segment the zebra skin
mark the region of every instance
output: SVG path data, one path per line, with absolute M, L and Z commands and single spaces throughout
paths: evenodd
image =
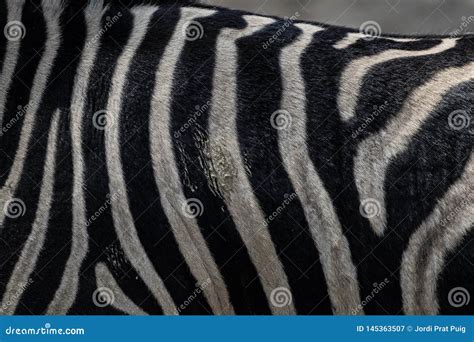
M 297 16 L 281 19 L 182 1 L 121 1 L 1 0 L 0 5 L 0 48 L 0 288 L 1 314 L 186 314 L 286 314 L 473 314 L 474 272 L 474 174 L 472 110 L 474 106 L 474 36 L 468 34 L 439 37 L 396 37 L 300 21 Z

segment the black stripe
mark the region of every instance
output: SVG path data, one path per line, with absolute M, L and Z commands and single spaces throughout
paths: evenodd
M 155 83 L 155 74 L 162 56 L 180 17 L 179 9 L 166 6 L 159 9 L 151 19 L 150 28 L 131 65 L 124 93 L 127 97 L 127 101 L 123 104 L 122 113 L 126 113 L 126 119 L 122 120 L 120 134 L 122 143 L 122 156 L 125 178 L 127 184 L 130 207 L 141 242 L 177 306 L 187 301 L 197 283 L 182 255 L 160 202 L 160 193 L 155 182 L 151 158 L 149 128 L 150 101 L 154 91 Z M 201 291 L 194 300 L 182 310 L 183 314 L 211 313 L 212 311 Z
M 412 139 L 408 149 L 391 163 L 388 169 L 385 182 L 387 215 L 387 227 L 386 236 L 373 252 L 373 257 L 378 259 L 389 271 L 396 272 L 396 276 L 399 280 L 400 258 L 409 241 L 410 236 L 431 213 L 439 201 L 466 170 L 466 165 L 474 148 L 474 138 L 469 129 L 455 130 L 449 126 L 449 114 L 456 110 L 471 110 L 474 106 L 474 99 L 471 94 L 474 93 L 474 85 L 471 81 L 450 91 L 445 97 L 442 104 L 434 111 L 418 133 Z M 400 282 L 395 280 L 376 297 L 380 303 L 390 300 L 390 295 L 401 293 Z M 424 241 L 427 246 L 431 241 Z
M 19 52 L 19 56 L 12 81 L 7 95 L 2 125 L 2 134 L 0 134 L 0 154 L 2 161 L 0 164 L 0 187 L 4 186 L 12 166 L 20 137 L 21 130 L 27 106 L 30 100 L 30 91 L 37 68 L 44 52 L 44 45 L 46 37 L 46 28 L 42 13 L 40 0 L 26 1 L 21 21 L 28 29 L 28 33 L 21 42 L 21 46 Z
M 185 196 L 189 198 L 198 198 L 203 204 L 204 212 L 197 220 L 204 237 L 228 288 L 231 301 L 237 314 L 270 314 L 269 307 L 255 267 L 250 259 L 247 249 L 238 232 L 223 199 L 213 189 L 210 178 L 206 177 L 209 161 L 205 153 L 206 144 L 208 140 L 209 106 L 212 99 L 212 86 L 215 63 L 215 52 L 217 37 L 223 28 L 235 28 L 242 29 L 246 23 L 232 12 L 227 11 L 208 18 L 196 20 L 204 27 L 205 36 L 199 40 L 186 42 L 175 76 L 171 120 L 171 132 L 173 139 L 176 161 L 179 168 Z
M 359 262 L 366 257 L 368 250 L 366 246 L 367 236 L 374 236 L 368 222 L 360 220 L 358 194 L 352 176 L 353 165 L 344 161 L 350 150 L 350 146 L 345 146 L 346 136 L 337 109 L 337 97 L 339 90 L 339 79 L 343 70 L 353 59 L 365 56 L 370 56 L 395 47 L 400 47 L 400 43 L 383 40 L 368 41 L 360 40 L 347 49 L 338 50 L 332 46 L 347 35 L 347 29 L 329 28 L 324 31 L 318 32 L 302 58 L 302 72 L 305 82 L 307 103 L 307 140 L 310 157 L 326 189 L 331 197 L 344 232 L 350 246 L 353 261 L 356 265 L 362 300 L 373 290 L 371 275 L 374 270 L 358 266 Z M 374 265 L 375 272 L 384 266 L 380 265 Z
M 282 96 L 282 79 L 280 67 L 281 50 L 292 42 L 301 34 L 301 30 L 293 26 L 287 27 L 277 40 L 265 49 L 261 47 L 273 36 L 278 34 L 287 23 L 280 21 L 271 25 L 249 37 L 238 40 L 239 56 L 238 83 L 238 133 L 241 152 L 245 157 L 253 190 L 266 217 L 269 230 L 277 252 L 286 272 L 296 308 L 299 314 L 328 314 L 332 313 L 325 279 L 319 259 L 319 255 L 310 232 L 301 203 L 297 197 L 284 165 L 279 149 L 278 131 L 271 124 L 272 113 L 278 111 Z M 276 214 L 279 207 L 283 209 Z
M 70 242 L 72 235 L 72 180 L 73 174 L 70 133 L 70 115 L 69 110 L 73 85 L 81 50 L 85 40 L 85 25 L 82 16 L 76 16 L 66 25 L 61 28 L 61 43 L 47 88 L 47 93 L 38 112 L 38 121 L 33 138 L 32 151 L 28 154 L 29 159 L 43 160 L 43 156 L 39 157 L 35 150 L 37 145 L 46 146 L 48 135 L 43 133 L 48 131 L 51 115 L 58 107 L 61 111 L 59 119 L 55 170 L 50 170 L 54 173 L 54 188 L 49 221 L 44 247 L 40 254 L 35 270 L 32 284 L 28 286 L 21 300 L 21 305 L 17 310 L 17 314 L 43 314 L 60 283 L 65 266 L 71 250 Z M 35 184 L 31 180 L 32 168 L 37 167 L 42 171 L 41 164 L 31 164 L 27 163 L 25 167 L 27 182 L 22 182 L 18 193 L 23 192 L 26 198 Z M 62 23 L 70 16 L 69 9 L 65 8 L 61 19 Z
M 439 277 L 439 280 L 437 288 L 438 300 L 441 315 L 474 315 L 474 303 L 473 299 L 474 289 L 474 274 L 472 271 L 472 266 L 474 263 L 474 230 L 471 226 L 471 230 L 454 250 L 445 256 L 445 266 Z M 449 298 L 453 298 L 449 291 L 456 291 L 455 288 L 462 288 L 466 289 L 469 296 L 464 305 L 454 306 L 449 302 Z M 465 271 L 470 269 L 470 273 Z M 454 303 L 460 304 L 458 301 Z
M 89 250 L 81 269 L 79 293 L 74 306 L 70 309 L 70 314 L 102 314 L 117 313 L 110 306 L 103 308 L 96 307 L 92 301 L 93 293 L 96 288 L 95 265 L 99 262 L 104 262 L 112 272 L 118 284 L 127 296 L 136 304 L 148 312 L 154 314 L 161 314 L 162 310 L 147 287 L 127 259 L 115 232 L 110 205 L 110 196 L 121 196 L 121 194 L 115 194 L 109 190 L 109 178 L 107 170 L 104 137 L 104 131 L 98 129 L 93 125 L 94 113 L 106 109 L 111 82 L 117 61 L 125 46 L 131 33 L 133 22 L 133 17 L 131 13 L 122 8 L 113 7 L 104 14 L 102 27 L 105 27 L 107 17 L 114 18 L 120 11 L 121 15 L 118 23 L 109 27 L 102 37 L 101 43 L 91 75 L 86 102 L 85 114 L 83 120 L 83 145 L 85 168 L 85 182 L 87 211 L 89 241 Z
M 33 25 L 37 30 L 26 36 L 23 42 L 16 71 L 18 75 L 16 79 L 24 79 L 24 83 L 13 80 L 10 94 L 5 109 L 4 123 L 9 122 L 12 116 L 10 112 L 17 113 L 19 105 L 25 106 L 29 100 L 30 89 L 37 66 L 42 55 L 42 50 L 45 39 L 45 25 L 41 9 L 36 11 L 33 3 L 28 3 L 22 19 L 25 25 Z M 25 199 L 19 193 L 11 195 L 24 201 L 27 209 L 24 216 L 14 219 L 5 219 L 0 241 L 0 293 L 3 294 L 15 265 L 21 252 L 21 247 L 26 241 L 31 231 L 31 226 L 34 220 L 39 190 L 35 181 Z M 0 188 L 4 185 L 13 162 L 20 134 L 23 117 L 0 137 L 1 154 L 0 173 Z M 35 52 L 34 48 L 41 52 L 31 60 Z M 42 167 L 38 166 L 35 171 L 42 172 Z M 35 178 L 41 183 L 41 174 Z M 38 148 L 45 150 L 42 146 L 38 144 Z
M 396 159 L 387 170 L 385 186 L 387 213 L 387 228 L 384 235 L 381 239 L 371 233 L 370 225 L 363 219 L 359 220 L 368 232 L 361 238 L 366 249 L 373 252 L 362 261 L 361 268 L 370 272 L 365 272 L 370 278 L 366 287 L 370 292 L 373 288 L 369 284 L 381 281 L 386 278 L 391 280 L 375 300 L 368 303 L 364 310 L 368 313 L 397 314 L 401 312 L 402 306 L 399 270 L 402 255 L 410 236 L 422 221 L 428 216 L 434 205 L 436 199 L 442 196 L 453 181 L 459 177 L 459 173 L 466 161 L 467 145 L 460 140 L 453 139 L 452 135 L 445 129 L 450 111 L 457 109 L 457 104 L 442 112 L 430 113 L 432 118 L 422 132 L 413 138 L 409 152 Z M 388 98 L 389 103 L 380 114 L 357 139 L 358 141 L 368 134 L 377 131 L 387 123 L 389 119 L 399 112 L 404 102 L 413 90 L 427 82 L 433 75 L 449 67 L 456 67 L 464 65 L 473 59 L 465 51 L 473 51 L 469 41 L 461 39 L 456 47 L 436 55 L 403 59 L 403 64 L 396 60 L 385 63 L 367 77 L 360 97 L 371 100 L 359 103 L 356 113 L 372 113 L 375 105 L 380 106 Z M 364 119 L 365 115 L 360 115 L 356 123 L 346 127 L 346 140 Z M 351 159 L 344 161 L 348 168 L 352 168 L 352 156 L 357 152 L 354 150 L 344 156 Z M 357 191 L 346 193 L 352 197 L 357 195 Z M 349 146 L 356 147 L 357 143 L 350 143 Z M 349 198 L 341 195 L 341 201 Z M 391 186 L 395 181 L 397 186 Z
M 351 135 L 361 124 L 365 113 L 372 113 L 375 105 L 379 106 L 393 93 L 399 92 L 393 106 L 388 106 L 367 129 L 362 131 L 356 139 L 363 139 L 370 132 L 376 131 L 385 125 L 392 112 L 396 113 L 410 91 L 427 80 L 432 73 L 453 64 L 467 63 L 462 50 L 468 48 L 462 43 L 453 51 L 432 56 L 403 59 L 403 64 L 396 61 L 387 63 L 375 73 L 371 73 L 371 86 L 364 85 L 357 110 L 359 117 L 345 125 L 341 122 L 337 107 L 337 98 L 340 76 L 343 69 L 351 60 L 364 56 L 370 56 L 392 48 L 425 49 L 433 46 L 440 40 L 404 43 L 381 40 L 366 41 L 361 40 L 347 49 L 337 50 L 331 46 L 344 35 L 344 29 L 333 28 L 318 34 L 303 60 L 305 80 L 310 104 L 308 115 L 308 133 L 311 158 L 334 202 L 342 225 L 349 242 L 354 262 L 357 267 L 362 299 L 370 295 L 373 290 L 373 284 L 388 278 L 390 282 L 376 299 L 369 301 L 364 307 L 365 312 L 371 314 L 399 313 L 401 309 L 401 295 L 396 270 L 390 262 L 380 260 L 381 256 L 373 254 L 372 250 L 381 241 L 374 233 L 368 221 L 360 216 L 358 192 L 354 182 L 353 161 L 358 141 L 351 140 Z M 392 250 L 389 259 L 399 265 L 401 255 L 395 253 L 407 244 L 397 240 L 391 240 L 391 244 L 384 244 L 385 251 Z M 402 81 L 418 72 L 417 78 L 402 87 Z M 420 72 L 420 66 L 426 62 L 428 63 Z M 385 98 L 378 97 L 380 93 L 385 94 Z
M 472 60 L 465 51 L 472 51 L 471 42 L 467 39 L 459 41 L 455 47 L 440 53 L 432 55 L 394 59 L 376 66 L 365 75 L 355 111 L 356 115 L 355 119 L 348 123 L 348 138 L 355 132 L 360 132 L 355 140 L 355 144 L 374 133 L 379 131 L 386 125 L 388 121 L 400 111 L 406 99 L 412 91 L 426 83 L 432 76 L 449 67 L 461 66 Z M 399 49 L 408 50 L 425 50 L 440 44 L 441 40 L 423 40 L 406 43 L 399 43 Z M 379 107 L 378 115 L 372 115 Z M 364 125 L 372 117 L 370 124 Z
M 0 2 L 0 29 L 4 29 L 7 23 L 7 17 L 8 13 L 7 10 L 6 1 L 2 0 Z M 4 34 L 0 35 L 0 70 L 2 69 L 4 62 L 4 58 L 6 50 L 6 37 Z

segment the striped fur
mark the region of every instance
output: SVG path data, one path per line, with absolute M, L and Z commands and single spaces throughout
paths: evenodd
M 54 0 L 1 1 L 0 23 L 5 27 L 13 22 L 23 24 L 24 38 L 1 37 L 0 44 L 0 290 L 1 314 L 212 314 L 221 315 L 244 314 L 473 314 L 474 299 L 453 306 L 453 288 L 474 297 L 473 166 L 474 37 L 368 37 L 348 29 L 267 17 L 184 2 L 160 1 L 156 4 L 94 0 L 84 3 Z

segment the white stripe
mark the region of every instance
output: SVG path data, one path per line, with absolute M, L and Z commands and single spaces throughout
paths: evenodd
M 348 242 L 344 234 L 331 199 L 310 158 L 307 144 L 306 117 L 307 104 L 305 96 L 305 84 L 301 62 L 301 57 L 312 40 L 313 34 L 322 29 L 310 25 L 302 24 L 296 26 L 304 30 L 304 35 L 295 42 L 282 50 L 280 65 L 282 70 L 283 88 L 283 94 L 281 108 L 291 114 L 292 119 L 290 127 L 279 131 L 279 146 L 285 166 L 297 194 L 303 205 L 312 236 L 318 249 L 321 262 L 328 285 L 329 294 L 335 314 L 350 314 L 354 312 L 363 313 L 356 310 L 361 303 L 357 278 L 357 272 L 352 260 Z
M 36 73 L 30 95 L 29 105 L 25 115 L 18 146 L 12 167 L 10 171 L 4 187 L 0 189 L 0 208 L 4 208 L 5 203 L 12 198 L 15 192 L 22 174 L 25 161 L 37 113 L 43 97 L 46 87 L 61 40 L 59 21 L 62 9 L 62 0 L 43 0 L 43 11 L 47 29 L 47 39 L 45 45 L 45 51 L 42 57 Z M 1 232 L 5 218 L 4 210 L 0 210 L 0 232 Z
M 354 44 L 365 36 L 360 33 L 356 33 L 350 32 L 345 37 L 338 41 L 333 45 L 334 48 L 340 50 L 345 49 Z
M 349 32 L 345 37 L 337 42 L 333 45 L 334 48 L 339 50 L 346 49 L 354 44 L 360 40 L 366 38 L 373 39 L 373 37 L 365 35 L 359 32 Z M 418 38 L 400 38 L 394 37 L 380 36 L 379 39 L 389 40 L 397 42 L 409 42 L 419 40 Z
M 342 120 L 347 121 L 355 117 L 356 106 L 360 98 L 360 92 L 363 85 L 364 77 L 379 65 L 397 59 L 426 56 L 437 54 L 456 47 L 457 40 L 453 39 L 443 39 L 439 44 L 431 48 L 424 50 L 411 50 L 391 49 L 372 56 L 367 56 L 359 58 L 351 62 L 344 70 L 340 79 L 340 87 L 338 97 L 338 107 Z
M 407 149 L 412 139 L 443 99 L 444 95 L 454 87 L 463 83 L 474 79 L 474 62 L 464 66 L 447 68 L 439 72 L 421 86 L 414 90 L 406 100 L 401 110 L 389 122 L 386 128 L 363 141 L 360 145 L 354 163 L 354 169 L 355 179 L 361 201 L 370 199 L 378 202 L 379 215 L 370 215 L 369 220 L 374 231 L 381 236 L 386 228 L 386 209 L 384 189 L 384 185 L 387 169 L 390 163 Z
M 30 280 L 30 277 L 35 267 L 44 243 L 49 221 L 51 205 L 53 200 L 54 182 L 56 162 L 57 139 L 58 133 L 58 124 L 60 113 L 59 108 L 54 114 L 48 136 L 48 140 L 45 164 L 44 163 L 43 175 L 37 209 L 31 231 L 26 242 L 23 247 L 20 257 L 16 264 L 5 291 L 3 298 L 1 307 L 6 309 L 1 314 L 14 314 L 16 308 L 26 287 Z
M 184 217 L 181 211 L 186 202 L 186 198 L 183 192 L 178 169 L 175 159 L 170 131 L 170 112 L 174 72 L 185 43 L 185 36 L 184 29 L 188 23 L 201 16 L 212 15 L 215 11 L 182 8 L 182 16 L 170 41 L 164 53 L 156 74 L 156 84 L 151 106 L 150 127 L 151 152 L 155 178 L 161 193 L 161 203 L 167 216 L 181 251 L 194 276 L 201 285 L 211 281 L 211 286 L 204 287 L 203 291 L 212 309 L 215 314 L 232 314 L 233 310 L 226 287 L 219 270 L 206 244 L 205 240 L 195 219 Z
M 95 268 L 95 273 L 97 284 L 97 288 L 99 292 L 96 293 L 95 297 L 99 304 L 105 305 L 109 302 L 103 303 L 96 297 L 100 295 L 100 289 L 105 289 L 112 297 L 104 299 L 110 302 L 109 305 L 121 311 L 126 314 L 130 315 L 139 316 L 149 315 L 139 307 L 129 298 L 124 294 L 120 287 L 116 282 L 113 276 L 107 267 L 104 263 L 98 263 Z
M 74 176 L 72 202 L 72 239 L 71 252 L 64 271 L 60 285 L 56 292 L 54 297 L 47 310 L 47 314 L 66 314 L 76 298 L 78 287 L 80 268 L 88 250 L 88 240 L 84 191 L 84 167 L 82 143 L 82 124 L 84 113 L 84 107 L 87 96 L 90 75 L 93 67 L 99 45 L 93 42 L 101 27 L 101 20 L 104 9 L 102 0 L 98 0 L 89 4 L 84 13 L 87 30 L 86 42 L 76 74 L 72 97 L 70 114 L 72 151 Z
M 155 270 L 146 253 L 139 239 L 129 205 L 126 185 L 123 173 L 120 148 L 121 144 L 120 137 L 120 113 L 122 105 L 122 101 L 126 95 L 123 91 L 131 62 L 146 33 L 150 19 L 157 8 L 145 6 L 132 9 L 134 17 L 134 26 L 127 44 L 118 60 L 112 81 L 106 112 L 108 121 L 105 131 L 105 143 L 107 167 L 108 171 L 111 205 L 114 224 L 118 237 L 126 255 L 137 272 L 161 306 L 165 314 L 177 314 L 176 307 L 162 280 Z M 126 117 L 126 112 L 121 114 Z
M 244 30 L 224 29 L 218 37 L 216 49 L 216 62 L 214 78 L 212 103 L 210 107 L 209 128 L 209 143 L 210 153 L 214 166 L 222 162 L 222 150 L 231 155 L 234 179 L 229 181 L 227 172 L 217 172 L 216 176 L 218 184 L 228 184 L 222 190 L 222 194 L 238 230 L 261 279 L 264 290 L 271 304 L 272 300 L 271 296 L 272 290 L 281 287 L 290 289 L 287 278 L 279 259 L 267 227 L 264 215 L 253 192 L 253 190 L 246 173 L 245 164 L 240 153 L 236 124 L 237 108 L 237 92 L 238 52 L 236 40 L 242 37 L 250 36 L 265 26 L 274 22 L 272 19 L 255 16 L 245 16 L 248 25 Z M 272 313 L 277 314 L 295 314 L 294 306 L 291 302 L 288 306 L 280 307 L 271 305 Z
M 400 273 L 404 312 L 411 315 L 433 315 L 438 314 L 439 310 L 437 287 L 439 276 L 446 262 L 446 256 L 456 248 L 465 236 L 474 226 L 474 153 L 471 157 L 461 178 L 454 184 L 437 204 L 432 213 L 417 229 L 410 239 L 408 247 L 404 253 Z M 424 263 L 424 267 L 419 266 Z
M 3 125 L 3 120 L 6 101 L 12 79 L 18 61 L 20 48 L 21 44 L 21 40 L 10 41 L 10 39 L 7 43 L 4 59 L 0 76 L 0 130 Z M 7 24 L 16 21 L 21 22 L 23 9 L 25 0 L 8 0 L 7 3 L 8 13 Z

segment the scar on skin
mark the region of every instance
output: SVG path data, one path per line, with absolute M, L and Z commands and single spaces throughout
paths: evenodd
M 120 247 L 117 242 L 113 242 L 113 243 L 107 246 L 104 251 L 104 254 L 111 271 L 115 274 L 122 275 L 128 272 L 131 266 L 126 257 L 123 251 Z
M 234 188 L 234 183 L 237 175 L 234 160 L 231 154 L 225 147 L 218 145 L 210 146 L 207 132 L 202 131 L 194 136 L 200 152 L 200 163 L 205 175 L 208 180 L 208 184 L 211 191 L 217 196 L 223 198 L 232 192 Z
M 202 171 L 207 180 L 207 185 L 213 194 L 218 197 L 223 198 L 227 196 L 233 191 L 237 174 L 234 160 L 230 152 L 226 149 L 224 145 L 215 144 L 211 146 L 208 132 L 199 123 L 195 122 L 193 128 L 191 143 L 195 145 L 198 155 L 193 158 L 187 154 L 184 141 L 177 141 L 177 157 L 181 162 L 182 168 L 181 172 L 183 179 L 183 184 L 194 192 L 200 187 L 206 185 L 196 183 L 189 171 L 190 162 L 196 163 Z
M 234 161 L 230 153 L 226 149 L 221 146 L 216 146 L 211 148 L 209 152 L 210 158 L 210 177 L 216 181 L 213 182 L 217 184 L 217 189 L 222 193 L 227 194 L 233 191 L 234 187 L 234 182 L 237 175 L 236 169 L 234 165 Z

